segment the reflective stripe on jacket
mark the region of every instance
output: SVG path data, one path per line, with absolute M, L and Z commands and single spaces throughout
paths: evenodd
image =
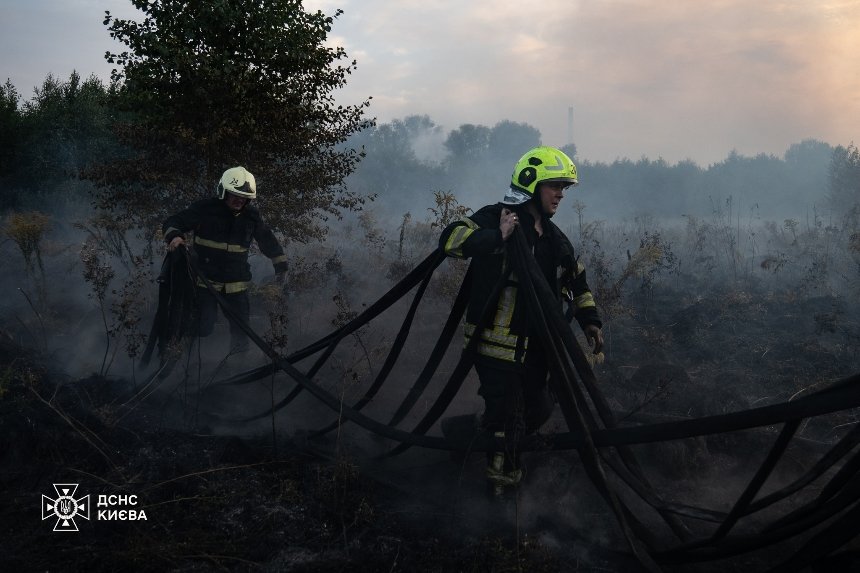
M 223 200 L 214 197 L 199 201 L 167 219 L 163 226 L 164 240 L 169 243 L 174 237 L 190 232 L 194 233 L 193 245 L 201 271 L 223 292 L 238 292 L 247 288 L 252 276 L 248 259 L 251 242 L 256 241 L 262 253 L 271 259 L 276 273 L 287 271 L 287 259 L 279 242 L 272 231 L 263 221 L 258 210 L 252 205 L 247 205 L 237 213 L 228 208 Z
M 601 326 L 594 299 L 587 284 L 584 267 L 575 257 L 573 247 L 560 229 L 546 217 L 541 223 L 545 234 L 539 238 L 534 228 L 535 220 L 524 207 L 513 207 L 497 204 L 484 207 L 473 214 L 449 225 L 442 232 L 439 243 L 447 255 L 458 258 L 472 258 L 473 278 L 465 324 L 466 343 L 474 336 L 477 323 L 495 285 L 502 276 L 508 263 L 499 223 L 502 209 L 506 207 L 517 212 L 523 231 L 550 286 L 560 301 L 562 295 L 573 301 L 576 318 L 581 325 L 594 324 Z M 480 332 L 478 355 L 510 363 L 521 364 L 524 360 L 529 341 L 528 324 L 525 308 L 524 296 L 519 292 L 517 276 L 513 272 L 503 288 L 496 305 L 491 324 Z

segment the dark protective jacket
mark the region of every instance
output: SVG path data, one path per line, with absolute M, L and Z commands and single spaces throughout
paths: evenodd
M 472 258 L 473 280 L 466 316 L 465 328 L 466 342 L 473 335 L 483 309 L 508 264 L 499 223 L 502 209 L 506 207 L 516 212 L 527 241 L 550 287 L 560 300 L 563 295 L 572 301 L 576 319 L 582 327 L 592 324 L 602 327 L 593 296 L 587 284 L 584 267 L 576 258 L 573 247 L 562 231 L 548 217 L 542 220 L 543 235 L 539 237 L 534 227 L 535 220 L 523 206 L 510 207 L 500 203 L 484 207 L 473 214 L 447 226 L 440 237 L 440 246 L 448 256 L 460 258 Z M 525 295 L 518 290 L 518 278 L 512 273 L 499 297 L 495 314 L 489 326 L 482 331 L 478 349 L 479 356 L 516 364 L 523 364 L 529 344 L 528 318 L 525 314 Z
M 264 223 L 257 208 L 248 203 L 240 212 L 234 212 L 220 199 L 213 197 L 195 202 L 184 210 L 168 218 L 162 228 L 165 241 L 169 243 L 174 238 L 188 232 L 194 232 L 193 245 L 201 271 L 218 289 L 226 293 L 240 292 L 250 286 L 251 274 L 248 256 L 251 241 L 255 240 L 263 254 L 272 260 L 275 272 L 279 273 L 287 271 L 287 259 L 281 246 L 271 229 Z

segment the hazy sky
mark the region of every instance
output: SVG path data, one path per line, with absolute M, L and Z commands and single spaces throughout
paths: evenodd
M 340 99 L 354 104 L 372 95 L 371 114 L 383 122 L 413 114 L 427 114 L 447 131 L 467 122 L 491 126 L 503 119 L 529 123 L 541 130 L 546 144 L 567 144 L 569 106 L 573 108 L 573 132 L 580 158 L 607 161 L 620 157 L 662 157 L 671 163 L 688 157 L 703 165 L 722 160 L 733 149 L 748 156 L 761 152 L 781 155 L 790 144 L 812 137 L 835 145 L 860 142 L 860 0 L 722 0 L 687 2 L 640 0 L 544 0 L 540 2 L 471 0 L 306 0 L 305 6 L 331 13 L 338 7 L 345 11 L 334 24 L 331 39 L 359 63 Z M 74 68 L 85 77 L 92 73 L 108 78 L 110 68 L 103 57 L 105 50 L 120 51 L 102 24 L 104 9 L 124 18 L 137 16 L 129 0 L 3 0 L 0 10 L 0 68 L 27 99 L 50 71 L 64 80 Z

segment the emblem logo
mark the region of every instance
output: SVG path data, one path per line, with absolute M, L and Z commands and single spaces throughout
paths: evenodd
M 42 495 L 42 521 L 53 517 L 57 518 L 53 531 L 79 531 L 74 518 L 79 517 L 89 520 L 90 510 L 90 496 L 86 495 L 78 499 L 74 497 L 79 484 L 52 484 L 57 495 L 55 499 Z

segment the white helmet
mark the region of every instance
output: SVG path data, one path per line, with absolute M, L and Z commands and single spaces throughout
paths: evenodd
M 218 184 L 217 188 L 218 198 L 223 199 L 226 192 L 251 200 L 256 198 L 256 184 L 254 176 L 243 167 L 233 167 L 224 172 Z

